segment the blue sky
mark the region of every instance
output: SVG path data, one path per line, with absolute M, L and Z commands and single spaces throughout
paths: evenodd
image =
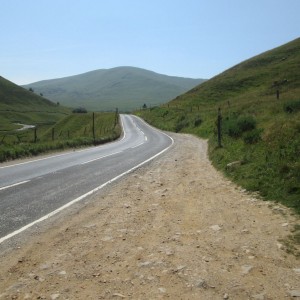
M 24 84 L 42 80 L 79 74 L 93 70 L 121 66 L 134 66 L 169 75 L 196 78 L 211 78 L 237 63 L 290 41 L 300 36 L 300 0 L 294 0 L 170 0 L 25 0 L 0 0 L 0 24 L 1 32 L 0 55 L 0 75 L 18 84 Z

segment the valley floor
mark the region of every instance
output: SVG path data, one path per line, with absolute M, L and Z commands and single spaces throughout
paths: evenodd
M 262 201 L 240 189 L 212 167 L 207 157 L 207 143 L 192 136 L 172 134 L 176 143 L 167 153 L 92 197 L 73 207 L 14 240 L 0 246 L 0 299 L 187 299 L 287 299 L 300 297 L 300 261 L 286 252 L 282 240 L 286 239 L 294 225 L 299 221 L 288 209 L 276 204 Z

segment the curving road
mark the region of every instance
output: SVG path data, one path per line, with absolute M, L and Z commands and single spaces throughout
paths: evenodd
M 0 243 L 21 232 L 31 226 L 45 219 L 93 193 L 149 161 L 164 152 L 173 144 L 173 140 L 167 135 L 151 127 L 139 118 L 129 115 L 120 115 L 124 133 L 123 138 L 116 142 L 96 147 L 61 154 L 7 166 L 0 166 Z

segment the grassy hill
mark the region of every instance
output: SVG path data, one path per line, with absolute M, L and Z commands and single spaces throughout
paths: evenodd
M 58 106 L 52 102 L 11 82 L 0 76 L 0 132 L 15 129 L 19 127 L 16 123 L 32 124 L 49 123 L 53 123 L 55 122 L 70 112 L 70 109 L 64 107 Z
M 110 69 L 102 69 L 74 76 L 37 82 L 24 86 L 27 88 L 31 87 L 38 93 L 43 93 L 43 95 L 54 102 L 59 102 L 64 105 L 72 107 L 77 107 L 82 106 L 89 110 L 93 110 L 97 111 L 104 110 L 114 110 L 117 106 L 120 111 L 130 111 L 138 108 L 144 105 L 152 106 L 164 103 L 185 92 L 204 81 L 203 79 L 194 79 L 169 76 L 138 68 L 130 67 L 118 67 Z
M 223 170 L 225 174 L 250 191 L 256 191 L 266 199 L 277 201 L 294 208 L 300 214 L 300 49 L 300 38 L 291 42 L 245 61 L 233 67 L 176 98 L 167 104 L 153 109 L 144 110 L 139 112 L 141 116 L 154 125 L 163 129 L 172 131 L 192 133 L 209 139 L 209 155 L 216 167 Z M 218 147 L 217 138 L 217 117 L 219 108 L 221 109 L 222 119 L 222 147 Z

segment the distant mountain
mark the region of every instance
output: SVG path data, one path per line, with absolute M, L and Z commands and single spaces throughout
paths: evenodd
M 42 122 L 55 122 L 67 113 L 71 112 L 70 110 L 58 105 L 31 91 L 25 89 L 0 76 L 0 130 L 9 130 L 13 128 L 15 123 L 36 124 Z
M 148 107 L 164 103 L 202 83 L 205 79 L 194 79 L 170 76 L 160 74 L 139 68 L 131 67 L 118 67 L 110 69 L 101 69 L 73 76 L 63 78 L 41 81 L 24 86 L 27 88 L 32 87 L 37 93 L 41 93 L 47 98 L 56 103 L 58 102 L 66 106 L 75 107 L 81 106 L 91 110 L 113 110 L 117 107 L 122 111 L 128 111 L 142 107 L 145 103 Z

